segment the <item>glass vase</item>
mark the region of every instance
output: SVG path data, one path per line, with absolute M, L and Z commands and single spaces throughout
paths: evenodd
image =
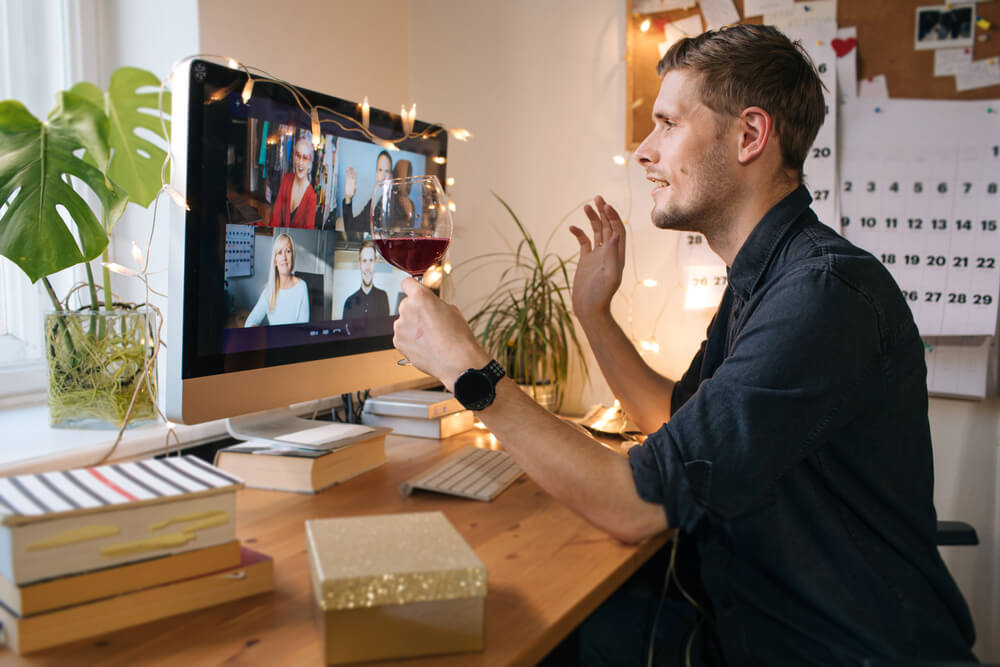
M 45 342 L 49 373 L 49 402 L 50 424 L 55 427 L 78 428 L 119 428 L 126 422 L 131 426 L 155 420 L 156 371 L 153 356 L 156 329 L 154 312 L 142 308 L 134 309 L 59 311 L 48 313 L 45 318 Z

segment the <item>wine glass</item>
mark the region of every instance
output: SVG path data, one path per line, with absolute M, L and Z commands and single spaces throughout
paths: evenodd
M 391 264 L 420 280 L 427 269 L 442 258 L 449 244 L 452 235 L 453 223 L 449 202 L 437 177 L 431 175 L 387 179 L 376 185 L 371 212 L 371 231 L 374 242 L 381 256 Z
M 450 242 L 453 229 L 453 222 L 450 204 L 437 177 L 432 174 L 388 179 L 377 184 L 372 198 L 371 219 L 371 232 L 374 243 L 382 257 L 392 265 L 408 273 L 419 281 L 428 269 L 442 258 Z M 410 363 L 405 358 L 396 363 L 406 365 Z

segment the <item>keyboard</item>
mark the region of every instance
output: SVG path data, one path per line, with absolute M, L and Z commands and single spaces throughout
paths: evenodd
M 448 494 L 465 498 L 489 502 L 516 480 L 523 473 L 520 468 L 506 452 L 468 446 L 461 449 L 442 462 L 402 484 L 401 490 L 404 495 L 409 495 L 416 489 Z

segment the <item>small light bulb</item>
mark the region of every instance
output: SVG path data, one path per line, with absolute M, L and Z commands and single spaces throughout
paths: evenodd
M 184 210 L 190 210 L 185 198 L 178 190 L 171 185 L 165 185 L 165 190 L 174 202 L 176 204 Z
M 446 187 L 450 187 L 454 186 L 455 182 L 455 181 L 454 177 L 448 177 L 446 180 Z
M 642 285 L 646 287 L 656 287 L 658 283 L 655 279 L 647 278 L 642 281 Z
M 248 79 L 243 89 L 242 94 L 242 99 L 245 104 L 249 102 L 251 98 L 253 90 L 254 83 L 254 79 L 252 77 L 248 77 Z
M 456 206 L 454 202 L 453 201 L 449 201 L 448 206 L 450 211 L 452 212 L 456 212 Z
M 647 18 L 648 19 L 644 19 L 640 25 L 640 31 L 644 33 L 648 31 L 651 26 L 651 20 Z
M 311 118 L 312 142 L 314 149 L 318 149 L 320 144 L 320 125 L 318 115 L 318 111 L 314 106 L 310 113 Z
M 102 262 L 102 266 L 115 273 L 130 277 L 137 277 L 138 273 L 131 269 L 115 262 Z
M 166 421 L 166 426 L 170 431 L 174 431 L 176 426 L 173 422 L 170 421 Z
M 240 65 L 239 64 L 236 60 L 232 58 L 228 58 L 227 63 L 229 68 L 234 69 L 240 69 Z
M 142 268 L 144 263 L 143 257 L 143 253 L 134 240 L 131 243 L 131 250 L 133 259 L 138 267 Z
M 367 96 L 365 96 L 361 107 L 362 115 L 362 124 L 365 129 L 368 129 L 369 125 L 370 117 L 370 108 Z
M 446 275 L 451 273 L 452 271 L 452 266 L 450 262 L 446 262 L 443 266 L 443 270 Z
M 449 133 L 457 140 L 463 141 L 467 141 L 471 136 L 470 132 L 467 130 L 459 128 L 454 128 L 449 130 Z
M 621 155 L 616 155 L 612 158 L 616 165 L 623 166 L 626 164 L 626 158 Z
M 443 165 L 447 162 L 446 158 L 442 156 L 436 156 L 432 158 L 432 161 L 436 163 L 436 164 Z

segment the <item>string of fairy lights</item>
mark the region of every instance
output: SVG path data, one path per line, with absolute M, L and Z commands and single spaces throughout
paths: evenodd
M 103 266 L 113 273 L 142 281 L 148 315 L 156 321 L 156 327 L 148 326 L 152 347 L 142 380 L 138 383 L 116 440 L 97 463 L 102 463 L 110 458 L 120 443 L 139 394 L 144 386 L 154 396 L 153 368 L 162 346 L 162 329 L 164 320 L 161 310 L 151 303 L 151 295 L 167 296 L 152 287 L 149 263 L 159 207 L 160 195 L 165 193 L 183 211 L 190 209 L 183 193 L 169 182 L 167 174 L 174 157 L 172 151 L 166 113 L 163 107 L 163 96 L 178 69 L 190 60 L 198 59 L 225 65 L 232 69 L 242 71 L 247 77 L 240 94 L 244 104 L 250 103 L 257 83 L 278 85 L 287 91 L 299 109 L 309 116 L 313 146 L 319 147 L 324 123 L 332 125 L 344 133 L 355 133 L 390 151 L 400 150 L 397 144 L 415 138 L 428 139 L 445 132 L 458 141 L 467 141 L 473 136 L 468 130 L 436 124 L 415 132 L 416 104 L 402 105 L 399 116 L 402 136 L 389 139 L 377 135 L 370 129 L 370 106 L 366 95 L 357 108 L 356 116 L 347 115 L 323 105 L 314 105 L 293 85 L 259 68 L 249 66 L 230 57 L 211 54 L 196 54 L 176 63 L 167 78 L 162 81 L 158 93 L 158 108 L 162 136 L 168 138 L 166 155 L 161 166 L 160 189 L 153 201 L 153 214 L 144 252 L 135 241 L 131 241 L 131 255 L 138 269 L 133 269 L 116 262 L 103 262 Z M 658 283 L 652 276 L 640 279 L 634 242 L 629 247 L 634 281 L 628 293 L 621 292 L 627 304 L 627 335 L 642 354 L 659 354 L 660 348 L 654 334 L 664 311 L 663 305 L 650 327 L 650 336 L 642 338 L 636 336 L 634 310 L 640 289 L 657 287 Z M 613 156 L 613 162 L 626 170 L 626 204 L 623 222 L 631 230 L 632 190 L 628 172 L 630 154 Z M 178 449 L 182 444 L 176 432 L 176 425 L 169 421 L 154 399 L 153 404 L 158 416 L 168 427 L 163 449 L 169 454 L 171 437 Z M 433 287 L 451 272 L 451 264 L 446 261 L 439 266 L 431 267 L 424 277 L 424 283 Z M 433 156 L 432 160 L 440 165 L 445 163 L 444 156 Z M 455 178 L 448 177 L 445 184 L 450 188 L 455 184 Z M 449 206 L 453 212 L 457 208 L 451 200 Z M 225 88 L 222 94 L 230 94 Z

